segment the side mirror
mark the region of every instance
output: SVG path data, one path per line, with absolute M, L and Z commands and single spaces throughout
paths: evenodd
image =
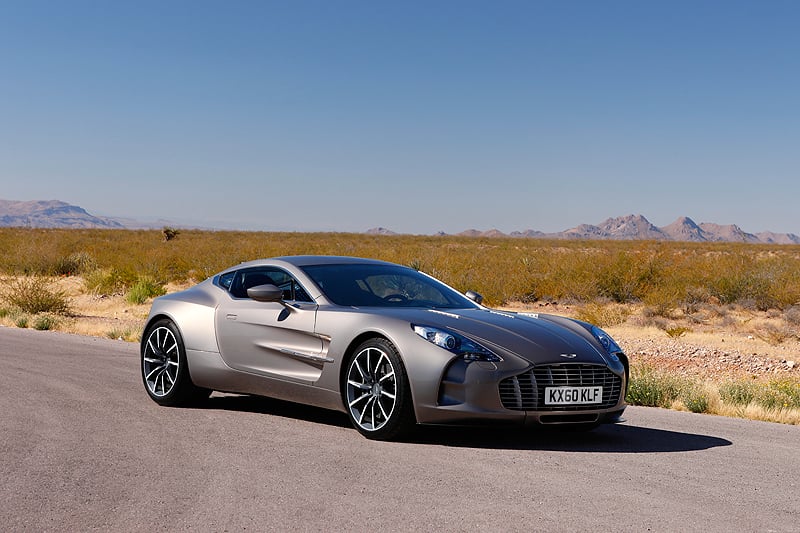
M 465 292 L 465 296 L 469 299 L 480 305 L 480 303 L 481 305 L 483 300 L 483 296 L 480 294 L 474 291 L 470 291 Z
M 265 284 L 252 287 L 247 289 L 247 294 L 249 298 L 259 302 L 280 302 L 283 298 L 283 291 L 275 285 L 269 284 Z

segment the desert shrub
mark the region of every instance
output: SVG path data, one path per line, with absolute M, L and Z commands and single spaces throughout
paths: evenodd
M 579 308 L 576 313 L 576 318 L 583 321 L 602 327 L 606 327 L 618 325 L 624 323 L 630 314 L 630 310 L 624 306 L 616 304 L 589 303 Z
M 787 324 L 794 326 L 800 326 L 800 306 L 792 306 L 785 311 L 784 315 L 784 319 Z
M 171 227 L 166 226 L 162 229 L 162 233 L 164 237 L 165 242 L 173 240 L 177 238 L 180 233 L 180 231 L 176 229 Z
M 632 404 L 638 405 L 669 408 L 678 397 L 680 388 L 676 378 L 663 374 L 648 366 L 633 367 L 627 397 L 627 401 Z
M 574 250 L 551 247 L 551 249 L 542 249 L 529 256 L 525 256 L 520 259 L 521 269 L 521 276 L 525 281 L 525 286 L 520 293 L 520 300 L 531 301 L 541 300 L 552 301 L 589 302 L 599 297 L 596 265 L 606 260 L 602 249 L 582 249 Z
M 116 329 L 116 328 L 106 332 L 106 337 L 115 340 L 123 340 L 133 342 L 140 340 L 139 335 L 140 331 L 128 328 L 124 329 Z
M 780 302 L 775 296 L 774 292 L 779 289 L 770 280 L 759 277 L 755 277 L 750 286 L 750 291 L 747 298 L 752 301 L 755 308 L 760 311 L 766 311 L 770 309 L 780 307 Z
M 723 402 L 733 405 L 746 406 L 754 400 L 757 390 L 757 385 L 751 382 L 737 381 L 729 381 L 719 385 L 719 394 Z
M 124 294 L 127 288 L 136 282 L 137 276 L 133 272 L 114 269 L 103 269 L 94 271 L 85 276 L 84 281 L 86 290 L 91 293 L 100 296 L 110 296 Z
M 53 267 L 53 274 L 67 276 L 87 273 L 97 268 L 96 263 L 90 254 L 83 252 L 76 252 L 65 256 L 59 257 L 56 261 Z
M 695 383 L 690 383 L 681 390 L 679 397 L 688 410 L 695 413 L 703 413 L 708 411 L 709 407 L 709 397 L 704 387 Z
M 130 303 L 140 305 L 145 303 L 150 298 L 163 295 L 166 291 L 161 283 L 156 282 L 154 279 L 148 276 L 142 276 L 135 282 L 126 295 L 126 300 Z
M 687 333 L 692 331 L 690 328 L 682 326 L 672 326 L 667 328 L 666 326 L 665 331 L 668 336 L 674 338 L 678 338 L 682 336 Z
M 768 286 L 769 302 L 772 306 L 782 309 L 790 308 L 800 302 L 800 279 L 798 275 L 798 262 L 796 257 L 791 257 L 788 253 L 772 254 L 766 259 L 760 262 L 759 266 L 758 275 L 763 278 Z
M 28 317 L 24 315 L 18 317 L 15 321 L 15 325 L 19 328 L 20 328 L 24 329 L 28 327 L 29 321 Z
M 685 315 L 691 315 L 697 313 L 704 303 L 708 303 L 711 297 L 708 291 L 705 287 L 697 286 L 686 287 L 684 294 L 679 303 Z
M 53 288 L 51 283 L 47 278 L 36 276 L 13 279 L 7 282 L 3 296 L 8 303 L 24 312 L 29 314 L 48 313 L 63 315 L 70 315 L 71 309 L 68 297 L 63 291 Z
M 746 308 L 762 311 L 775 307 L 778 303 L 772 294 L 773 288 L 768 279 L 759 273 L 747 271 L 725 274 L 712 281 L 711 292 L 722 304 L 732 304 L 737 303 Z
M 597 282 L 599 294 L 620 303 L 625 303 L 642 300 L 645 295 L 660 285 L 665 274 L 664 259 L 661 253 L 645 249 L 634 251 L 621 251 L 611 254 L 607 261 L 597 265 Z
M 645 294 L 642 300 L 645 306 L 644 312 L 650 316 L 659 316 L 669 318 L 673 315 L 673 311 L 680 305 L 679 289 L 671 286 L 659 286 L 654 288 Z
M 11 312 L 8 308 L 4 307 L 0 307 L 0 319 L 3 319 L 7 317 L 11 314 Z
M 713 281 L 711 288 L 712 295 L 716 298 L 723 304 L 731 304 L 735 303 L 744 297 L 746 293 L 746 282 L 742 277 L 728 275 L 724 275 Z
M 800 408 L 800 381 L 791 379 L 782 379 L 780 380 L 775 380 L 771 382 L 771 387 L 776 390 L 784 394 L 788 399 L 788 407 Z
M 670 326 L 670 322 L 666 318 L 653 316 L 649 316 L 645 314 L 640 317 L 638 317 L 637 324 L 642 327 L 651 327 L 662 330 L 666 331 Z
M 704 412 L 708 410 L 709 400 L 707 393 L 702 385 L 690 379 L 663 372 L 646 365 L 632 367 L 631 378 L 626 399 L 630 404 L 656 407 L 669 408 L 679 399 L 686 407 L 694 412 Z
M 792 332 L 788 329 L 789 328 L 768 324 L 757 328 L 753 331 L 753 335 L 771 345 L 776 346 L 781 344 L 793 336 Z
M 656 396 L 659 400 L 656 406 L 664 408 L 671 408 L 675 402 L 680 402 L 689 410 L 696 413 L 708 412 L 710 402 L 708 394 L 703 386 L 696 381 L 666 373 L 654 372 L 646 380 L 647 385 L 656 391 Z
M 800 408 L 800 382 L 788 379 L 782 379 L 780 380 L 771 380 L 766 386 L 760 387 L 756 391 L 754 401 L 759 404 L 767 408 L 777 409 L 796 408 Z
M 730 381 L 722 384 L 719 388 L 720 397 L 724 402 L 732 405 L 745 406 L 752 404 L 756 404 L 769 409 L 795 409 L 800 408 L 800 381 L 793 379 L 776 379 L 765 383 L 760 383 L 748 381 Z
M 639 287 L 639 277 L 638 268 L 634 260 L 629 253 L 620 253 L 604 264 L 599 265 L 597 280 L 599 293 L 603 296 L 611 299 L 616 302 L 623 303 L 629 302 L 635 298 Z
M 55 316 L 48 314 L 40 314 L 35 317 L 33 323 L 33 328 L 40 331 L 50 330 L 56 328 L 58 324 L 58 320 Z
M 631 377 L 626 398 L 628 403 L 635 405 L 658 407 L 664 406 L 665 400 L 665 393 L 661 386 L 657 375 L 650 368 L 639 368 L 631 373 Z

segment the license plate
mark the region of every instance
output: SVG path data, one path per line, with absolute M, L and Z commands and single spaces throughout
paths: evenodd
M 592 387 L 545 387 L 545 405 L 562 405 L 585 404 L 597 404 L 602 403 L 602 386 L 596 386 Z

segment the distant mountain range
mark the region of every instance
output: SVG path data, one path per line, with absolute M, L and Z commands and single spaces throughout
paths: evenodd
M 119 229 L 149 229 L 160 228 L 171 223 L 164 220 L 149 222 L 117 217 L 104 217 L 92 215 L 82 208 L 59 200 L 39 201 L 13 201 L 0 199 L 0 227 L 65 228 L 69 229 L 92 228 Z
M 47 228 L 98 228 L 121 229 L 126 226 L 114 219 L 94 216 L 90 214 L 82 208 L 58 200 L 46 201 L 29 201 L 25 202 L 4 200 L 0 200 L 0 226 L 5 226 Z
M 643 240 L 709 242 L 733 242 L 779 244 L 800 244 L 800 237 L 792 233 L 782 233 L 764 232 L 755 234 L 746 232 L 735 224 L 723 225 L 712 223 L 696 223 L 688 217 L 682 217 L 665 227 L 657 227 L 641 215 L 628 215 L 608 219 L 597 225 L 583 224 L 561 232 L 549 233 L 534 230 L 514 231 L 507 234 L 495 229 L 484 231 L 469 229 L 455 235 L 474 237 L 506 237 L 585 240 Z M 149 222 L 113 217 L 100 217 L 90 214 L 83 208 L 57 200 L 45 201 L 18 201 L 0 200 L 0 227 L 73 228 L 141 229 L 146 228 L 160 228 L 166 225 L 182 227 L 177 223 L 164 220 Z M 396 235 L 394 231 L 381 227 L 366 230 L 368 234 L 383 235 Z M 441 231 L 436 235 L 447 235 Z
M 723 225 L 712 223 L 696 223 L 688 217 L 681 217 L 669 225 L 662 227 L 655 226 L 642 215 L 629 215 L 608 219 L 597 225 L 583 224 L 561 232 L 547 233 L 535 230 L 515 231 L 507 234 L 495 229 L 484 231 L 469 229 L 455 235 L 473 237 L 509 237 L 555 239 L 592 240 L 647 240 L 703 242 L 734 242 L 776 244 L 800 244 L 800 237 L 792 233 L 761 232 L 756 234 L 748 233 L 735 224 Z M 366 233 L 375 234 L 395 234 L 390 230 L 383 228 L 373 228 Z

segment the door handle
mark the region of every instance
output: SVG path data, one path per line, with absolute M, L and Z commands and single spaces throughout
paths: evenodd
M 229 320 L 233 320 L 233 321 L 237 320 L 238 316 L 238 315 L 229 313 L 229 314 L 226 315 L 226 319 Z

